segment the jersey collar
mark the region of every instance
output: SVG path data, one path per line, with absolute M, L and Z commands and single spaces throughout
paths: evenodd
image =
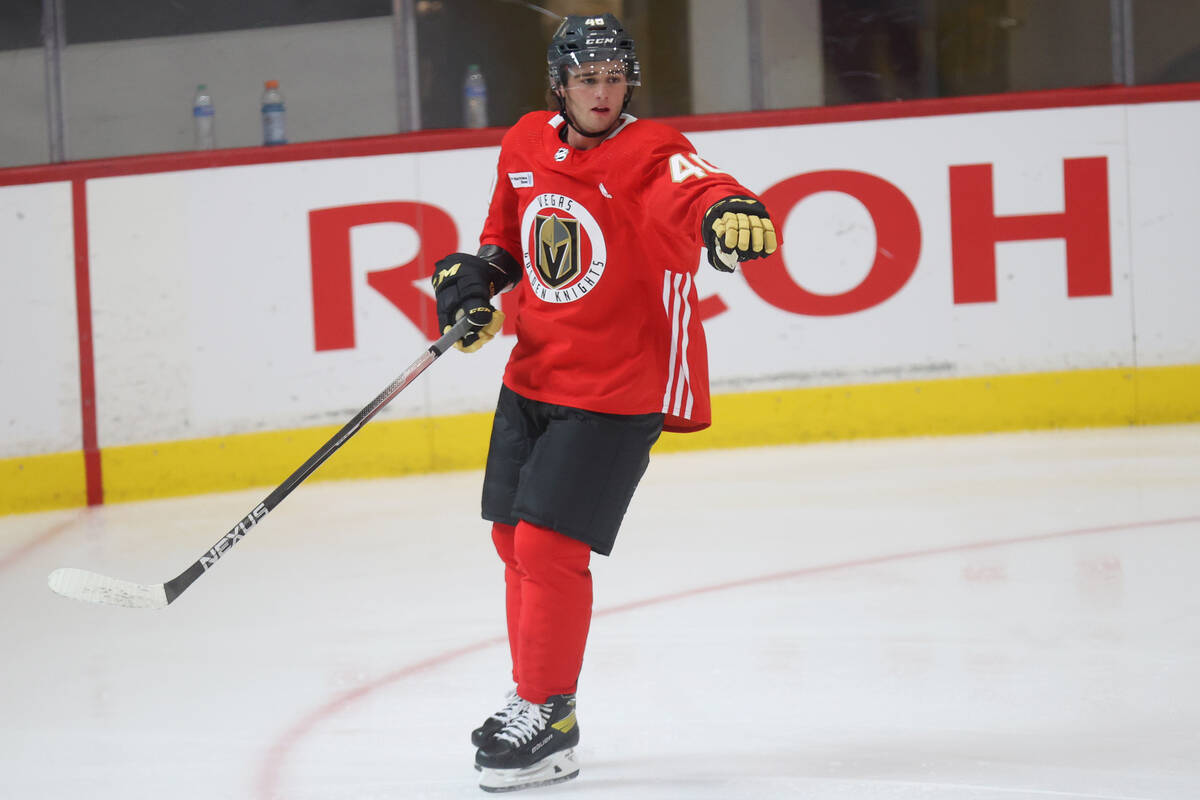
M 631 123 L 637 121 L 637 118 L 627 113 L 621 113 L 619 122 L 603 141 L 607 141 L 615 137 L 626 127 Z M 557 113 L 548 120 L 547 124 L 555 130 L 555 134 L 561 138 L 561 128 L 567 123 L 565 118 L 561 113 Z

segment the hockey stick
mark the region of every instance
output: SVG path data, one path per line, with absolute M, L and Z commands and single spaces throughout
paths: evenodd
M 472 328 L 465 316 L 434 343 L 381 393 L 355 416 L 302 465 L 256 506 L 193 564 L 172 580 L 154 585 L 140 584 L 73 568 L 60 568 L 52 572 L 48 579 L 49 588 L 66 597 L 87 602 L 134 608 L 165 608 L 197 580 L 301 483 L 431 364 Z

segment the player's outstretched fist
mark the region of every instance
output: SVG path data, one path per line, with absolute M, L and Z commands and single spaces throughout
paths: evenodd
M 778 246 L 777 234 L 769 214 L 761 202 L 751 197 L 733 196 L 723 199 L 712 205 L 706 212 L 702 226 L 703 240 L 708 251 L 708 260 L 713 267 L 723 272 L 733 272 L 739 262 L 768 256 L 776 251 Z

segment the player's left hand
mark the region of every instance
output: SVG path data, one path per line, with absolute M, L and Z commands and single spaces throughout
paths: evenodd
M 764 205 L 753 197 L 731 196 L 714 203 L 706 212 L 702 226 L 702 236 L 708 251 L 708 260 L 713 267 L 724 272 L 733 272 L 739 262 L 768 256 L 777 250 L 778 243 L 775 227 Z

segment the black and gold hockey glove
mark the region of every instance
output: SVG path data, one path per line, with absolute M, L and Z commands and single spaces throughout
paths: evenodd
M 768 256 L 776 251 L 778 243 L 775 228 L 766 209 L 760 201 L 750 197 L 732 196 L 723 199 L 712 205 L 706 212 L 702 226 L 703 240 L 708 251 L 708 260 L 713 267 L 724 272 L 733 272 L 739 262 Z
M 491 305 L 490 299 L 510 282 L 499 267 L 480 257 L 465 253 L 455 253 L 437 261 L 432 279 L 436 300 L 439 326 L 444 333 L 459 319 L 466 315 L 474 328 L 455 344 L 456 348 L 465 352 L 475 352 L 499 333 L 504 322 L 504 314 Z

